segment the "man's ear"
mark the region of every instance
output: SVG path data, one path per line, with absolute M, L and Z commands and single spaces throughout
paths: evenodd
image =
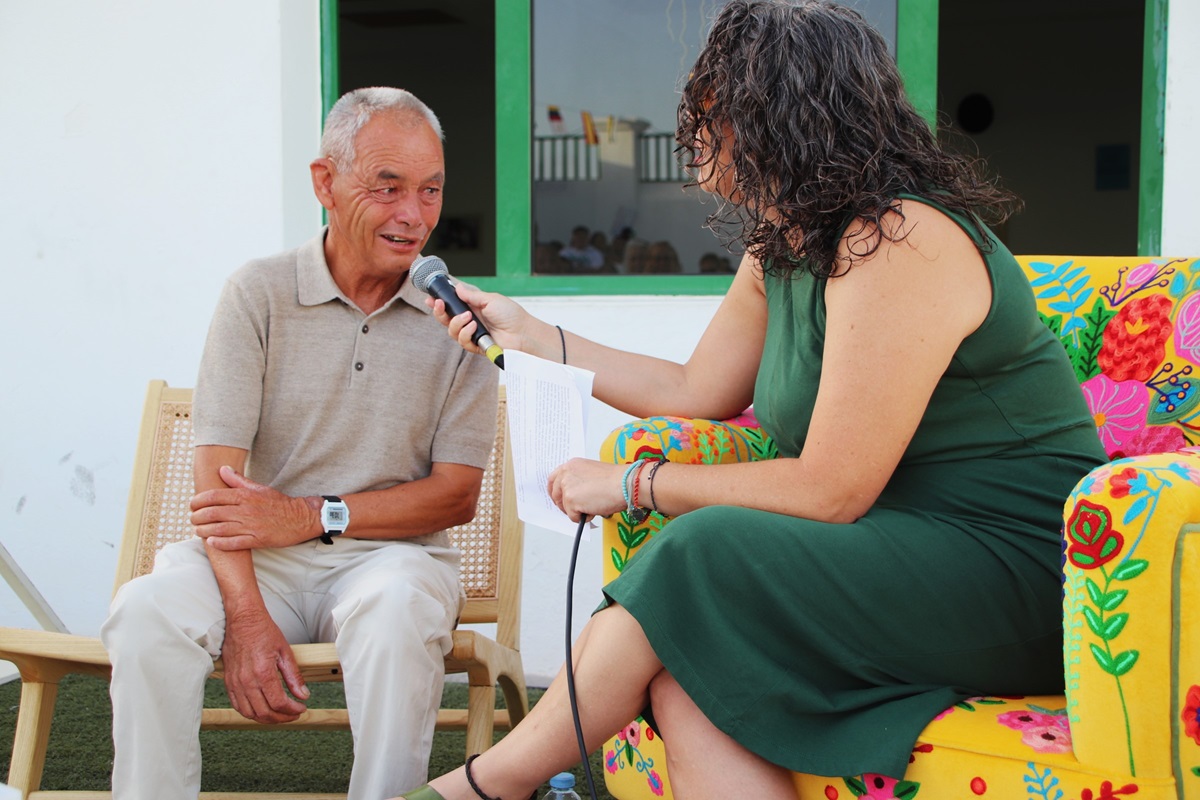
M 332 182 L 334 178 L 335 168 L 329 158 L 321 157 L 310 163 L 310 172 L 315 196 L 324 208 L 332 210 L 333 202 Z

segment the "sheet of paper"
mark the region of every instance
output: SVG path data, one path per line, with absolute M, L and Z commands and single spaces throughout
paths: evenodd
M 571 458 L 585 456 L 585 430 L 594 374 L 589 371 L 553 362 L 513 350 L 504 353 L 508 428 L 514 463 L 518 515 L 524 522 L 574 537 L 577 527 L 551 500 L 547 487 L 549 474 L 557 467 Z

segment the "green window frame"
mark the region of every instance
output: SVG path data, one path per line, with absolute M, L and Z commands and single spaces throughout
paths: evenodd
M 471 277 L 471 282 L 486 290 L 519 296 L 628 295 L 721 295 L 727 290 L 732 277 L 715 275 L 532 275 L 532 24 L 531 0 L 494 0 L 496 49 L 496 203 L 497 271 L 495 277 Z M 936 114 L 937 42 L 938 0 L 897 0 L 897 60 L 914 103 L 932 125 Z M 326 113 L 338 97 L 338 0 L 320 0 L 323 108 Z

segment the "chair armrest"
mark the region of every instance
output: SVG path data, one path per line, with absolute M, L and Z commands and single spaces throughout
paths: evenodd
M 27 683 L 58 683 L 63 676 L 70 674 L 85 674 L 108 679 L 111 674 L 111 665 L 106 651 L 98 638 L 46 631 L 4 627 L 0 629 L 0 659 L 11 661 L 18 667 L 23 681 Z
M 1145 779 L 1172 777 L 1174 756 L 1185 742 L 1196 750 L 1194 742 L 1182 736 L 1180 713 L 1190 687 L 1200 682 L 1200 646 L 1194 610 L 1200 603 L 1200 529 L 1200 452 L 1189 450 L 1121 459 L 1098 467 L 1079 482 L 1064 507 L 1064 644 L 1067 701 L 1074 752 L 1080 763 L 1106 769 L 1120 768 Z
M 643 458 L 695 464 L 710 464 L 765 460 L 777 457 L 777 447 L 754 418 L 752 408 L 735 418 L 719 421 L 660 416 L 634 420 L 615 429 L 600 447 L 600 460 L 610 463 L 631 463 Z M 641 524 L 634 524 L 624 511 L 602 520 L 602 538 L 605 554 L 603 582 L 607 583 L 618 575 L 635 552 L 661 530 L 669 518 L 653 512 Z

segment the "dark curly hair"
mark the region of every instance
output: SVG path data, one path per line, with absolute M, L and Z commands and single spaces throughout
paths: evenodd
M 899 193 L 933 196 L 943 207 L 966 214 L 982 236 L 985 223 L 1001 222 L 1020 204 L 1014 196 L 982 177 L 981 162 L 944 151 L 926 122 L 906 98 L 899 72 L 883 38 L 854 11 L 825 0 L 734 0 L 722 8 L 681 95 L 676 139 L 683 162 L 695 174 L 711 171 L 726 197 L 707 221 L 714 231 L 730 227 L 767 271 L 789 274 L 803 263 L 816 277 L 834 277 L 877 250 L 883 240 L 900 241 L 906 234 L 879 223 L 888 212 L 900 213 Z M 840 238 L 855 219 L 863 221 L 851 234 L 867 232 L 866 245 L 847 257 L 837 255 Z

